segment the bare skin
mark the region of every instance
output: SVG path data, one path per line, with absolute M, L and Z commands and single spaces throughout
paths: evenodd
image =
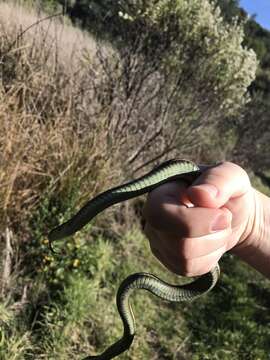
M 188 276 L 195 276 L 203 274 L 211 270 L 225 252 L 230 251 L 270 279 L 270 199 L 264 195 L 252 188 L 247 173 L 235 163 L 225 162 L 213 167 L 205 168 L 201 176 L 190 186 L 180 182 L 172 182 L 161 186 L 150 193 L 144 208 L 144 217 L 146 221 L 144 230 L 149 240 L 152 252 L 168 269 L 177 274 Z

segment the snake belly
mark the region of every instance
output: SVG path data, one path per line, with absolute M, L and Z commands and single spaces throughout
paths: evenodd
M 160 298 L 172 302 L 191 301 L 210 291 L 215 285 L 218 280 L 220 272 L 218 263 L 210 272 L 199 277 L 191 283 L 183 285 L 172 285 L 165 282 L 154 275 L 147 273 L 136 273 L 129 276 L 121 283 L 118 290 L 116 299 L 118 311 L 123 323 L 123 337 L 106 349 L 102 354 L 94 356 L 87 356 L 84 360 L 96 359 L 97 360 L 110 360 L 129 349 L 135 336 L 135 321 L 132 309 L 129 302 L 130 293 L 135 289 L 143 289 L 148 291 Z M 52 230 L 48 236 L 50 247 L 52 241 L 64 238 L 72 235 L 78 231 L 102 211 L 114 204 L 130 199 L 149 192 L 161 185 L 170 181 L 179 180 L 183 180 L 191 184 L 201 173 L 200 168 L 191 161 L 174 159 L 166 162 L 139 178 L 124 184 L 108 190 L 100 194 L 85 204 L 71 219 Z

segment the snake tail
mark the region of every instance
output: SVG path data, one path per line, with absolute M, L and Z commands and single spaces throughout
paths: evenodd
M 124 334 L 122 338 L 113 344 L 109 347 L 102 353 L 99 355 L 88 356 L 81 360 L 110 360 L 116 357 L 127 350 L 128 350 L 132 343 L 134 338 L 134 335 L 126 334 Z
M 160 298 L 172 302 L 180 302 L 193 300 L 210 291 L 215 285 L 218 280 L 220 272 L 218 264 L 212 271 L 198 278 L 193 282 L 183 285 L 173 285 L 169 284 L 152 274 L 143 272 L 132 274 L 123 280 L 118 290 L 116 299 L 118 311 L 122 320 L 123 326 L 123 337 L 105 350 L 102 354 L 94 356 L 89 356 L 82 360 L 96 359 L 97 360 L 109 360 L 114 358 L 130 348 L 135 335 L 136 329 L 135 319 L 129 299 L 130 295 L 133 290 L 140 289 L 146 290 Z

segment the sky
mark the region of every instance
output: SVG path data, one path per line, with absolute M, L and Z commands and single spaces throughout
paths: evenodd
M 269 30 L 270 30 L 270 0 L 240 0 L 240 6 L 245 9 L 247 13 L 251 15 L 256 14 L 256 21 L 265 28 Z

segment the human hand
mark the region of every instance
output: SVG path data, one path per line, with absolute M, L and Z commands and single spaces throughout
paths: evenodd
M 203 274 L 211 270 L 225 252 L 232 249 L 241 257 L 260 271 L 268 274 L 269 270 L 263 271 L 253 260 L 249 261 L 252 252 L 258 252 L 260 236 L 257 232 L 259 227 L 255 224 L 260 222 L 258 211 L 260 200 L 257 193 L 251 186 L 247 173 L 237 165 L 229 162 L 225 162 L 215 166 L 203 169 L 201 176 L 189 187 L 180 181 L 164 184 L 151 192 L 145 205 L 143 213 L 146 221 L 144 230 L 150 242 L 150 246 L 153 253 L 168 269 L 177 274 L 188 276 L 195 276 Z M 270 250 L 266 257 L 270 264 Z

